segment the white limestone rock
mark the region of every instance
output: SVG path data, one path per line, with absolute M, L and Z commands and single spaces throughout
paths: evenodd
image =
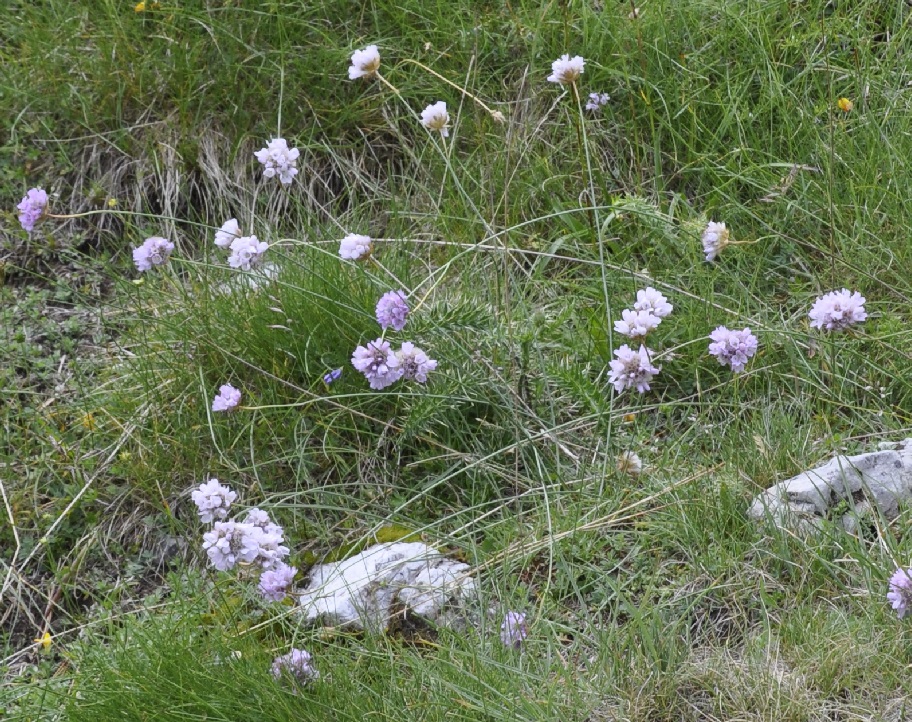
M 912 438 L 902 442 L 879 445 L 879 451 L 851 456 L 837 456 L 825 464 L 770 487 L 754 499 L 748 513 L 755 520 L 769 518 L 779 526 L 793 526 L 807 531 L 817 527 L 822 519 L 832 517 L 834 507 L 846 503 L 850 511 L 841 515 L 837 521 L 849 531 L 856 531 L 859 518 L 874 511 L 874 507 L 887 519 L 895 518 L 899 512 L 899 503 L 912 503 Z
M 459 623 L 461 605 L 474 595 L 475 585 L 468 565 L 450 558 L 422 542 L 392 542 L 375 545 L 344 561 L 317 565 L 311 569 L 309 585 L 299 592 L 299 605 L 306 621 L 327 626 L 343 626 L 380 631 L 386 630 L 393 615 L 416 615 L 427 621 L 442 625 Z

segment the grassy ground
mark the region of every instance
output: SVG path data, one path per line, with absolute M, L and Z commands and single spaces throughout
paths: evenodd
M 21 719 L 325 719 L 822 720 L 905 719 L 910 633 L 885 602 L 886 579 L 912 552 L 908 510 L 853 537 L 831 522 L 810 539 L 752 523 L 745 510 L 756 492 L 831 456 L 907 435 L 911 408 L 908 162 L 912 152 L 906 3 L 654 0 L 640 6 L 590 2 L 165 2 L 137 13 L 129 2 L 16 3 L 1 19 L 4 206 L 11 209 L 29 186 L 48 188 L 54 212 L 90 215 L 45 223 L 28 239 L 11 213 L 0 218 L 3 489 L 0 711 Z M 285 527 L 299 567 L 369 540 L 394 523 L 458 554 L 475 567 L 486 606 L 527 612 L 531 636 L 521 653 L 501 648 L 498 616 L 464 632 L 359 635 L 300 627 L 288 606 L 264 607 L 245 586 L 205 568 L 190 489 L 211 475 L 233 485 L 245 506 L 268 507 Z M 429 383 L 372 392 L 349 364 L 352 349 L 378 335 L 372 309 L 381 293 L 400 286 L 427 298 L 396 340 L 414 340 L 440 362 Z M 663 370 L 644 396 L 614 393 L 606 365 L 621 342 L 611 325 L 645 284 L 659 288 L 676 307 L 650 340 Z M 843 286 L 864 293 L 870 318 L 857 332 L 827 337 L 808 328 L 807 312 L 817 295 Z M 270 279 L 237 273 L 210 241 L 215 229 L 231 215 L 269 244 Z M 737 377 L 706 355 L 708 333 L 721 324 L 755 331 L 761 351 Z M 301 149 L 300 174 L 288 189 L 263 181 L 251 153 L 279 132 Z M 564 51 L 587 58 L 579 90 L 612 95 L 600 114 L 582 110 L 572 94 L 544 80 Z M 297 695 L 271 678 L 268 665 L 291 646 L 308 648 L 322 677 Z M 129 254 L 148 235 L 166 235 L 178 245 L 169 267 L 140 277 Z M 351 51 L 377 42 L 387 82 L 346 80 Z M 726 221 L 736 241 L 711 265 L 703 260 L 699 235 L 709 218 Z M 379 237 L 374 263 L 342 264 L 335 252 L 348 231 Z M 446 143 L 424 131 L 414 113 L 443 98 L 454 121 Z M 212 395 L 226 381 L 244 390 L 243 410 L 229 416 L 209 412 Z M 642 456 L 645 471 L 634 478 L 615 469 L 624 450 Z M 338 366 L 343 377 L 328 388 L 321 376 Z

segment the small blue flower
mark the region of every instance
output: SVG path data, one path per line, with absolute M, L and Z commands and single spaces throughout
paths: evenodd
M 328 385 L 339 379 L 342 373 L 342 368 L 338 368 L 331 371 L 324 375 L 323 380 L 326 385 Z

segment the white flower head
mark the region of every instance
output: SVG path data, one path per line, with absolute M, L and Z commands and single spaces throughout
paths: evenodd
M 632 476 L 636 476 L 640 474 L 642 470 L 642 463 L 640 457 L 634 452 L 628 450 L 623 452 L 618 456 L 616 464 L 617 470 L 622 473 Z
M 647 311 L 659 318 L 664 318 L 672 313 L 673 306 L 667 302 L 666 297 L 655 289 L 650 287 L 637 291 L 637 300 L 633 308 L 637 311 Z
M 219 230 L 215 233 L 215 245 L 222 248 L 228 248 L 235 239 L 241 237 L 240 227 L 237 220 L 233 218 L 223 224 Z
M 622 313 L 622 319 L 615 322 L 615 330 L 616 332 L 634 339 L 643 339 L 661 323 L 661 319 L 650 311 L 644 310 L 642 311 L 625 309 Z
M 341 258 L 348 260 L 359 260 L 370 255 L 372 248 L 372 240 L 369 236 L 356 234 L 349 234 L 340 242 L 339 254 Z
M 421 123 L 429 130 L 439 132 L 443 138 L 449 137 L 449 132 L 448 128 L 449 122 L 449 117 L 445 101 L 439 101 L 435 103 L 427 106 L 421 113 Z
M 218 479 L 213 478 L 198 486 L 200 487 L 192 492 L 191 497 L 197 507 L 200 520 L 206 524 L 226 517 L 231 504 L 237 499 L 236 493 L 220 483 Z
M 237 238 L 230 245 L 231 254 L 228 259 L 229 265 L 233 268 L 249 271 L 253 267 L 258 265 L 263 255 L 268 248 L 268 244 L 264 242 L 259 241 L 257 237 L 253 236 Z
M 371 77 L 375 75 L 379 69 L 380 63 L 380 55 L 377 45 L 371 45 L 361 50 L 356 50 L 351 57 L 351 65 L 348 70 L 350 80 L 366 77 Z
M 716 222 L 710 221 L 707 225 L 702 235 L 702 242 L 705 255 L 706 261 L 712 262 L 730 241 L 730 233 L 724 222 Z
M 254 154 L 258 161 L 264 165 L 263 175 L 267 178 L 272 178 L 278 176 L 282 184 L 290 184 L 298 171 L 296 164 L 301 152 L 296 148 L 289 148 L 286 140 L 281 138 L 269 140 L 267 147 L 261 149 Z
M 569 54 L 565 54 L 552 63 L 552 74 L 546 79 L 550 82 L 566 85 L 571 84 L 577 80 L 583 72 L 585 61 L 581 56 L 575 56 L 571 58 Z

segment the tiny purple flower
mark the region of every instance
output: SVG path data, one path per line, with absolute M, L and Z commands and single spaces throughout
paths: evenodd
M 590 111 L 599 111 L 603 105 L 606 105 L 610 100 L 610 96 L 606 93 L 590 93 L 585 108 Z
M 342 368 L 338 368 L 329 372 L 323 376 L 323 380 L 326 385 L 329 385 L 340 378 L 342 373 Z
M 384 294 L 379 300 L 376 306 L 376 318 L 382 329 L 392 328 L 397 331 L 401 331 L 405 326 L 407 317 L 410 311 L 404 291 L 401 290 L 397 291 L 390 291 Z
M 501 626 L 501 631 L 500 635 L 502 643 L 506 646 L 519 649 L 528 635 L 528 631 L 525 614 L 513 611 L 508 611 Z
M 28 190 L 26 194 L 17 206 L 19 213 L 19 220 L 22 227 L 25 231 L 30 232 L 34 229 L 35 225 L 42 219 L 46 212 L 48 203 L 48 197 L 46 192 L 39 188 L 33 188 Z
M 258 586 L 258 590 L 266 601 L 282 602 L 288 594 L 289 587 L 293 584 L 294 579 L 297 569 L 282 562 L 280 562 L 272 569 L 264 571 L 261 575 Z
M 133 259 L 137 269 L 141 272 L 145 272 L 150 270 L 155 266 L 159 266 L 165 264 L 174 248 L 174 244 L 165 238 L 159 237 L 150 237 L 144 241 L 142 245 L 133 250 Z
M 392 350 L 389 343 L 380 338 L 368 343 L 367 347 L 359 346 L 355 349 L 352 359 L 353 366 L 369 380 L 371 389 L 380 390 L 398 381 L 403 375 L 399 359 Z
M 319 678 L 319 673 L 312 665 L 312 656 L 305 650 L 293 648 L 290 653 L 275 658 L 272 667 L 272 674 L 278 680 L 285 674 L 289 676 L 299 684 L 304 684 L 310 680 Z
M 838 291 L 833 291 L 817 299 L 809 313 L 812 327 L 830 331 L 841 331 L 854 324 L 863 322 L 868 317 L 864 306 L 866 299 L 858 292 L 851 292 L 846 289 Z
M 212 478 L 191 493 L 191 497 L 198 509 L 200 520 L 206 524 L 226 517 L 231 504 L 236 500 L 237 494 L 219 482 L 217 478 Z
M 241 391 L 228 384 L 224 384 L 219 389 L 219 393 L 214 397 L 211 408 L 213 412 L 233 411 L 238 405 L 241 399 Z
M 758 341 L 749 328 L 738 331 L 732 331 L 723 326 L 719 326 L 710 335 L 709 353 L 717 358 L 720 364 L 729 366 L 735 373 L 743 371 L 748 360 L 758 351 Z
M 396 355 L 398 359 L 402 377 L 407 380 L 413 380 L 423 384 L 427 382 L 427 374 L 437 368 L 437 361 L 429 358 L 424 351 L 416 347 L 410 342 L 404 342 Z
M 889 581 L 889 590 L 887 594 L 887 599 L 891 604 L 893 609 L 897 612 L 897 616 L 901 619 L 912 611 L 912 568 L 908 569 L 898 568 L 891 577 Z
M 652 365 L 651 359 L 654 353 L 642 344 L 637 352 L 625 344 L 613 352 L 617 359 L 610 361 L 611 372 L 608 380 L 614 384 L 615 390 L 619 393 L 629 388 L 636 388 L 638 392 L 642 394 L 649 390 L 652 377 L 659 373 L 660 369 Z

